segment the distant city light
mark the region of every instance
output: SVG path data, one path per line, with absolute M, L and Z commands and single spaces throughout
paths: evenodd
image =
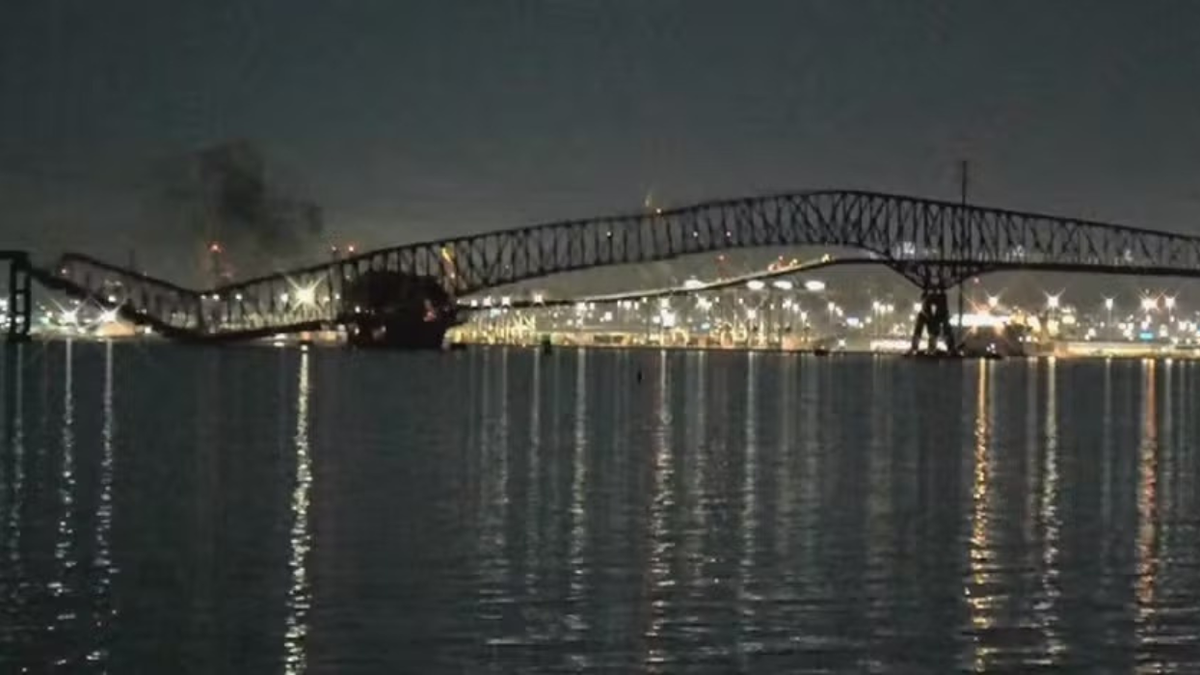
M 684 281 L 683 287 L 686 289 L 695 289 L 703 287 L 705 284 L 696 278 L 692 277 Z
M 810 292 L 823 292 L 826 288 L 826 284 L 819 280 L 808 280 L 804 282 L 804 289 Z
M 757 291 L 761 290 L 765 288 L 765 283 L 760 280 L 754 279 L 747 282 L 747 287 L 751 290 Z
M 778 289 L 788 291 L 792 290 L 794 286 L 792 282 L 787 280 L 778 280 L 773 282 L 773 286 Z

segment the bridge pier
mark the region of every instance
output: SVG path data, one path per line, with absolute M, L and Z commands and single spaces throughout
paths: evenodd
M 927 338 L 927 353 L 937 352 L 937 338 L 942 337 L 949 353 L 958 353 L 957 343 L 950 318 L 950 312 L 946 289 L 935 288 L 922 291 L 921 306 L 916 318 L 911 343 L 910 351 L 916 353 L 920 351 L 920 344 L 923 333 Z
M 21 252 L 8 255 L 9 271 L 6 316 L 7 320 L 6 339 L 8 343 L 21 343 L 29 340 L 32 318 L 32 304 L 30 262 L 27 253 Z
M 951 319 L 949 296 L 951 289 L 959 287 L 969 279 L 988 270 L 984 265 L 952 260 L 894 264 L 890 266 L 921 289 L 921 300 L 911 340 L 910 353 L 921 353 L 921 338 L 926 337 L 926 353 L 936 353 L 938 337 L 944 340 L 947 354 L 956 355 L 961 352 L 961 330 L 955 331 Z M 960 290 L 960 312 L 962 295 Z

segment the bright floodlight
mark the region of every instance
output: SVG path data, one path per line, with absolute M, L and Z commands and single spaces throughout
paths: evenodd
M 110 323 L 114 323 L 117 319 L 118 312 L 117 309 L 109 309 L 102 312 L 99 318 L 100 322 L 105 324 Z
M 683 285 L 685 289 L 695 289 L 703 287 L 705 284 L 696 278 L 692 277 L 685 280 Z
M 76 308 L 71 310 L 63 311 L 62 314 L 62 319 L 63 323 L 70 325 L 76 324 L 78 320 L 78 314 Z
M 820 292 L 825 290 L 826 284 L 819 280 L 806 280 L 804 284 L 805 289 L 810 292 Z
M 1153 310 L 1157 308 L 1157 298 L 1146 297 L 1142 298 L 1141 305 L 1142 309 L 1148 312 Z
M 1047 308 L 1054 309 L 1059 307 L 1059 295 L 1047 295 Z
M 995 309 L 998 305 L 999 301 L 999 297 L 990 295 L 987 298 L 987 303 L 989 307 Z
M 1105 298 L 1104 304 L 1107 310 L 1112 310 L 1114 306 L 1114 298 Z
M 788 291 L 792 290 L 794 286 L 792 282 L 787 280 L 778 280 L 773 282 L 773 286 L 778 289 Z
M 308 306 L 315 304 L 315 289 L 312 287 L 301 287 L 296 290 L 296 300 L 299 304 Z
M 747 287 L 751 290 L 757 291 L 765 288 L 765 283 L 760 280 L 754 279 L 747 282 Z
M 1176 301 L 1174 297 L 1169 296 L 1165 298 L 1165 304 L 1166 308 L 1170 310 L 1175 308 Z

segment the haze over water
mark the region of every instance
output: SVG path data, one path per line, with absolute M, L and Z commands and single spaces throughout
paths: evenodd
M 1093 672 L 1200 670 L 1200 516 L 1196 496 L 1199 365 L 1166 361 L 919 362 L 890 358 L 731 353 L 487 350 L 444 354 L 50 343 L 24 346 L 4 363 L 3 442 L 0 458 L 0 671 L 219 672 L 636 672 L 673 673 L 1030 671 L 1044 665 Z

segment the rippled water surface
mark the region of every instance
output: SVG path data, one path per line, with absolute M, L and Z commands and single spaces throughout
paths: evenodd
M 259 348 L 208 350 L 157 345 L 28 344 L 5 360 L 0 468 L 0 672 L 107 671 L 119 673 L 876 672 L 1030 671 L 1058 667 L 1086 672 L 1200 672 L 1200 519 L 1196 489 L 1200 365 L 1166 361 L 1028 361 L 940 363 L 864 357 L 817 358 L 763 354 L 492 350 L 443 354 L 401 354 Z

